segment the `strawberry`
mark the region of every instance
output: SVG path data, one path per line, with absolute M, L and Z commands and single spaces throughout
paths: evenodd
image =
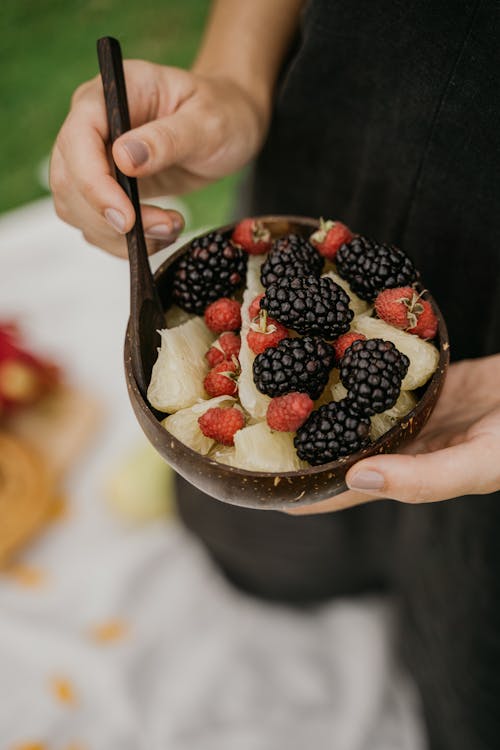
M 236 395 L 238 388 L 236 380 L 239 373 L 239 365 L 236 359 L 222 361 L 211 369 L 204 380 L 204 388 L 210 397 L 214 397 L 222 395 Z
M 221 333 L 227 331 L 234 331 L 241 327 L 241 304 L 235 300 L 230 299 L 226 297 L 222 297 L 211 304 L 206 309 L 204 315 L 205 323 L 209 329 L 217 333 Z
M 252 323 L 247 334 L 247 342 L 250 348 L 255 354 L 259 354 L 269 347 L 277 346 L 280 341 L 288 336 L 288 329 L 276 320 L 267 317 L 267 310 L 261 310 L 259 318 Z
M 198 422 L 201 432 L 207 437 L 211 438 L 221 444 L 229 446 L 234 445 L 234 434 L 245 425 L 245 419 L 243 413 L 237 407 L 224 408 L 218 407 L 214 407 L 207 410 L 203 415 L 199 417 Z
M 232 332 L 226 332 L 221 334 L 217 340 L 216 340 L 205 354 L 205 356 L 211 369 L 224 360 L 231 360 L 233 356 L 237 357 L 238 356 L 241 344 L 241 340 L 239 336 Z
M 330 261 L 334 260 L 337 252 L 341 245 L 351 241 L 354 235 L 346 225 L 339 221 L 325 220 L 320 218 L 320 227 L 309 238 L 311 244 L 316 248 L 319 253 Z
M 251 321 L 257 316 L 259 315 L 260 311 L 260 301 L 265 295 L 265 293 L 260 293 L 262 294 L 257 295 L 250 305 L 248 310 L 248 314 Z
M 294 432 L 304 423 L 312 411 L 314 404 L 311 398 L 306 393 L 292 392 L 285 395 L 273 398 L 269 404 L 266 417 L 269 427 L 274 430 L 284 432 Z
M 429 301 L 422 298 L 423 293 L 419 293 L 411 286 L 383 290 L 375 299 L 375 309 L 379 318 L 389 324 L 425 339 L 432 338 L 436 335 L 438 323 L 436 316 Z
M 332 342 L 332 345 L 335 353 L 336 363 L 340 362 L 345 353 L 347 349 L 354 341 L 359 340 L 366 340 L 366 336 L 362 334 L 351 331 L 342 335 Z
M 263 254 L 270 250 L 272 242 L 271 233 L 259 220 L 248 218 L 243 220 L 235 227 L 232 237 L 232 242 L 241 247 L 249 253 L 254 255 Z

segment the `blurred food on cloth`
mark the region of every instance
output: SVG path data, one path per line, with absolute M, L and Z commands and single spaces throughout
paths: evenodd
M 64 383 L 63 373 L 56 364 L 31 352 L 22 341 L 19 327 L 13 322 L 0 323 L 0 566 L 5 565 L 18 550 L 47 523 L 59 515 L 62 493 L 61 484 L 66 473 L 81 454 L 90 437 L 94 434 L 99 420 L 100 408 L 93 399 Z

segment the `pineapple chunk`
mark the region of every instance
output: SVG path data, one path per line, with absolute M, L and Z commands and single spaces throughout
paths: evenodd
M 370 436 L 372 440 L 376 440 L 384 434 L 415 407 L 417 403 L 417 398 L 412 392 L 406 391 L 402 391 L 395 405 L 381 414 L 377 414 L 371 417 L 371 425 Z
M 297 471 L 307 468 L 307 464 L 298 458 L 293 443 L 293 433 L 273 432 L 264 421 L 247 427 L 237 431 L 234 438 L 235 452 L 230 465 L 247 470 L 266 472 L 276 472 Z
M 158 357 L 153 369 L 147 396 L 152 406 L 163 412 L 174 412 L 193 405 L 197 400 L 206 398 L 203 381 L 208 371 L 208 364 L 204 355 L 215 337 L 206 326 L 202 318 L 196 317 L 172 329 L 160 330 L 161 342 Z
M 349 283 L 332 270 L 322 275 L 325 277 L 329 277 L 347 293 L 350 299 L 350 307 L 353 311 L 355 315 L 360 315 L 370 309 L 369 303 L 358 297 L 352 290 Z
M 347 390 L 343 384 L 339 380 L 333 387 L 331 391 L 332 396 L 331 400 L 337 402 L 343 399 L 347 396 Z
M 402 389 L 410 391 L 425 384 L 436 370 L 439 362 L 439 351 L 432 343 L 422 340 L 417 336 L 398 329 L 379 319 L 362 315 L 354 319 L 352 326 L 354 330 L 365 335 L 368 339 L 375 338 L 392 341 L 399 351 L 409 357 L 410 361 L 409 369 L 402 383 Z
M 241 371 L 238 381 L 238 390 L 240 402 L 246 411 L 255 419 L 265 419 L 270 398 L 258 390 L 254 382 L 253 375 L 253 363 L 255 355 L 247 344 L 247 334 L 249 330 L 250 322 L 248 314 L 248 309 L 251 303 L 260 292 L 254 285 L 253 289 L 247 288 L 244 292 L 241 313 L 242 317 L 241 338 L 241 346 L 239 354 L 239 359 Z M 261 260 L 259 256 L 250 256 L 249 262 L 255 259 Z M 253 265 L 249 272 L 254 270 Z
M 215 442 L 212 438 L 207 437 L 201 432 L 198 422 L 199 417 L 211 408 L 226 405 L 230 405 L 234 401 L 234 397 L 224 395 L 197 403 L 190 407 L 182 409 L 164 419 L 162 423 L 166 430 L 186 445 L 196 451 L 203 455 L 208 454 Z

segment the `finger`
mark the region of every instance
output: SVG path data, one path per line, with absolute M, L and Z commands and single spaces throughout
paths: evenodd
M 311 504 L 297 507 L 292 506 L 284 512 L 290 515 L 301 516 L 328 513 L 348 508 L 378 499 L 377 497 L 371 497 L 367 494 L 363 492 L 348 491 L 342 493 L 322 501 L 319 501 Z
M 209 143 L 213 134 L 217 138 L 216 128 L 209 125 L 210 116 L 201 118 L 194 113 L 191 108 L 184 105 L 172 115 L 155 120 L 125 134 L 116 140 L 113 146 L 113 157 L 119 169 L 128 175 L 140 177 L 148 176 L 162 171 L 174 165 L 183 163 L 186 159 L 195 157 L 201 150 L 209 150 Z
M 350 489 L 399 500 L 408 503 L 422 503 L 443 500 L 470 494 L 481 494 L 494 491 L 500 486 L 500 473 L 497 465 L 499 448 L 498 444 L 478 437 L 472 440 L 434 452 L 415 455 L 385 455 L 363 460 L 350 469 L 345 479 Z
M 135 212 L 129 199 L 114 177 L 108 158 L 105 142 L 107 135 L 107 129 L 100 120 L 98 109 L 91 109 L 87 106 L 83 106 L 70 113 L 58 137 L 52 158 L 50 184 L 55 198 L 64 193 L 82 197 L 97 215 L 107 220 L 114 230 L 123 234 L 130 230 L 135 221 Z M 71 223 L 76 224 L 78 220 L 75 216 Z

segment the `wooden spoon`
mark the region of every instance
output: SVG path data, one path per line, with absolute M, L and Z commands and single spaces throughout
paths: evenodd
M 142 223 L 137 180 L 122 173 L 114 163 L 116 178 L 121 187 L 125 190 L 134 207 L 136 219 L 134 226 L 126 235 L 130 269 L 130 326 L 131 346 L 130 350 L 132 370 L 141 394 L 145 399 L 153 365 L 157 357 L 157 347 L 161 344 L 158 330 L 165 327 L 164 315 L 160 299 L 151 273 Z M 97 41 L 97 50 L 102 81 L 111 143 L 124 133 L 130 129 L 130 122 L 121 51 L 119 41 L 111 37 L 103 37 Z

